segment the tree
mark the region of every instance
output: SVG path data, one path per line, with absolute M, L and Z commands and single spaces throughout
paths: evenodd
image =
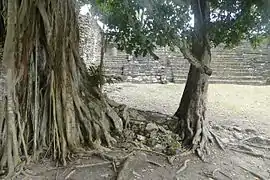
M 240 43 L 242 39 L 248 39 L 255 47 L 262 39 L 266 38 L 269 31 L 269 14 L 266 7 L 270 6 L 264 1 L 241 1 L 237 0 L 227 1 L 218 1 L 210 0 L 208 1 L 198 0 L 191 1 L 191 6 L 194 16 L 194 29 L 191 42 L 192 43 L 191 50 L 192 57 L 186 53 L 186 50 L 181 50 L 186 58 L 196 58 L 205 68 L 205 66 L 209 67 L 211 60 L 211 43 L 215 45 L 215 46 L 221 43 L 225 43 L 229 48 Z M 179 128 L 180 132 L 184 138 L 185 144 L 189 145 L 203 158 L 203 151 L 208 151 L 207 144 L 208 141 L 213 141 L 211 134 L 214 135 L 209 129 L 205 118 L 208 83 L 208 78 L 207 73 L 201 73 L 198 68 L 191 64 L 187 81 L 179 107 L 175 115 L 180 119 Z
M 0 0 L 0 9 L 2 13 L 1 28 L 1 39 L 5 38 L 3 57 L 1 64 L 1 79 L 6 76 L 5 89 L 0 109 L 0 129 L 1 133 L 0 148 L 0 168 L 12 173 L 17 165 L 22 161 L 28 161 L 32 158 L 36 159 L 41 155 L 51 155 L 55 159 L 59 160 L 65 165 L 69 154 L 83 151 L 87 149 L 105 149 L 105 145 L 109 147 L 116 141 L 112 136 L 123 132 L 126 116 L 126 108 L 110 101 L 101 93 L 96 77 L 90 75 L 78 53 L 79 41 L 79 35 L 76 10 L 76 1 L 72 0 L 37 1 L 33 0 L 22 1 L 10 0 Z M 207 34 L 211 42 L 216 42 L 212 32 L 222 26 L 217 23 L 212 29 L 205 30 L 205 21 L 209 22 L 209 17 L 206 12 L 210 9 L 207 3 L 202 1 L 193 1 L 192 8 L 195 14 L 195 29 L 188 25 L 190 17 L 189 12 L 190 2 L 178 1 L 180 2 L 158 0 L 149 2 L 141 1 L 118 0 L 106 1 L 99 0 L 92 3 L 107 20 L 110 31 L 107 36 L 118 43 L 120 49 L 123 49 L 130 53 L 146 55 L 148 53 L 157 58 L 154 53 L 155 47 L 168 45 L 172 47 L 178 46 L 189 61 L 193 64 L 190 71 L 190 81 L 197 80 L 197 84 L 187 85 L 186 93 L 190 104 L 182 112 L 186 111 L 187 116 L 179 119 L 186 144 L 197 150 L 204 149 L 208 136 L 203 128 L 200 133 L 200 128 L 204 123 L 205 100 L 207 89 L 207 76 L 201 73 L 212 74 L 205 60 L 209 60 L 210 50 Z M 217 9 L 222 9 L 219 3 L 213 3 Z M 202 119 L 195 119 L 197 110 Z M 245 24 L 242 33 L 249 32 Z M 247 1 L 256 5 L 255 1 Z M 198 91 L 193 93 L 190 88 Z M 192 51 L 188 50 L 192 44 Z M 225 38 L 219 38 L 220 42 Z M 250 23 L 247 27 L 252 27 Z M 189 128 L 193 130 L 192 134 Z
M 217 139 L 208 127 L 208 123 L 205 118 L 206 106 L 208 83 L 208 79 L 212 72 L 210 68 L 211 58 L 211 47 L 224 43 L 227 47 L 231 47 L 240 43 L 244 39 L 248 39 L 255 46 L 269 35 L 269 2 L 264 0 L 231 0 L 227 1 L 223 0 L 167 0 L 163 1 L 159 0 L 137 1 L 118 0 L 110 1 L 104 1 L 100 0 L 95 4 L 102 19 L 107 18 L 111 39 L 118 44 L 119 49 L 137 55 L 145 55 L 149 53 L 155 58 L 159 58 L 153 52 L 157 46 L 169 46 L 173 49 L 177 46 L 184 56 L 191 64 L 185 89 L 178 109 L 175 115 L 179 120 L 176 130 L 181 136 L 185 145 L 197 152 L 199 156 L 203 158 L 204 152 L 208 151 L 208 141 L 212 142 Z M 194 18 L 194 27 L 189 26 L 190 14 L 191 8 L 191 14 Z
M 24 161 L 34 160 L 41 156 L 50 156 L 66 165 L 66 160 L 70 153 L 80 152 L 90 148 L 100 150 L 110 146 L 116 141 L 111 134 L 121 134 L 125 117 L 120 117 L 110 104 L 112 104 L 100 91 L 96 78 L 89 74 L 83 61 L 78 55 L 79 41 L 79 34 L 76 10 L 76 2 L 72 0 L 56 0 L 52 1 L 46 0 L 39 1 L 31 0 L 24 1 L 8 0 L 0 0 L 0 6 L 4 21 L 1 21 L 1 32 L 7 32 L 0 37 L 5 39 L 3 57 L 3 64 L 1 61 L 1 78 L 7 76 L 5 84 L 7 85 L 1 104 L 5 105 L 0 112 L 0 129 L 1 133 L 0 148 L 0 168 L 11 174 L 17 165 Z

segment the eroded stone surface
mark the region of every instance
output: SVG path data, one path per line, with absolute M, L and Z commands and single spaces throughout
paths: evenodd
M 155 60 L 149 56 L 136 58 L 116 50 L 114 46 L 108 46 L 104 61 L 105 71 L 106 75 L 112 75 L 121 77 L 123 81 L 137 83 L 165 83 L 169 82 L 184 83 L 187 77 L 189 66 L 188 61 L 184 59 L 180 52 L 172 52 L 167 48 L 159 48 L 154 52 L 159 56 L 159 60 Z M 270 59 L 269 48 L 264 44 L 254 50 L 248 43 L 244 43 L 233 49 L 223 49 L 222 45 L 212 49 L 212 60 L 211 67 L 214 72 L 210 79 L 210 82 L 217 83 L 249 84 L 263 84 L 270 82 L 265 80 L 270 76 Z M 100 61 L 101 39 L 101 29 L 93 17 L 86 15 L 80 15 L 81 45 L 81 55 L 84 59 L 88 67 L 92 64 L 98 65 Z

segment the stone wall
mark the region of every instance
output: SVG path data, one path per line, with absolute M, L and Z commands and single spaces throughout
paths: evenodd
M 79 18 L 80 38 L 80 53 L 81 57 L 85 60 L 86 65 L 89 66 L 93 64 L 98 65 L 100 60 L 101 40 L 101 29 L 97 23 L 97 21 L 89 14 L 85 14 L 87 15 L 80 15 Z
M 116 56 L 106 56 L 105 63 L 106 73 L 110 75 L 116 75 L 121 76 L 125 81 L 137 83 L 163 83 L 167 82 L 184 83 L 186 80 L 189 68 L 189 64 L 187 60 L 184 59 L 180 52 L 172 52 L 164 48 L 157 50 L 156 54 L 161 58 L 158 60 L 154 60 L 150 56 L 137 58 L 128 56 L 123 53 L 120 53 Z M 215 83 L 224 83 L 247 84 L 265 84 L 266 79 L 270 76 L 270 69 L 269 48 L 263 45 L 254 50 L 248 43 L 243 43 L 242 45 L 232 49 L 225 49 L 221 46 L 212 50 L 212 60 L 211 67 L 214 71 L 210 79 L 210 82 Z
M 180 83 L 184 83 L 186 80 L 189 68 L 189 63 L 183 57 L 180 52 L 172 52 L 165 48 L 156 49 L 156 54 L 161 58 L 158 60 L 154 60 L 149 56 L 136 58 L 119 51 L 115 52 L 115 48 L 108 48 L 104 59 L 105 73 L 108 75 L 121 76 L 124 81 L 139 83 L 164 83 L 169 82 Z M 212 60 L 211 67 L 214 71 L 209 82 L 216 83 L 254 84 L 265 84 L 266 80 L 270 77 L 270 54 L 269 52 L 270 48 L 265 45 L 262 45 L 256 49 L 253 49 L 248 43 L 244 43 L 233 49 L 225 49 L 222 45 L 216 48 L 212 49 Z M 88 66 L 92 64 L 98 64 L 100 59 L 100 48 L 101 46 L 100 41 L 101 37 L 100 32 L 100 28 L 94 19 L 89 16 L 81 16 L 80 21 L 82 22 L 80 26 L 82 35 L 81 46 L 81 54 Z

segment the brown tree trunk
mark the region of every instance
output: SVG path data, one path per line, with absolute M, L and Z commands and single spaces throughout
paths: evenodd
M 207 97 L 208 83 L 208 79 L 209 77 L 198 68 L 191 64 L 186 84 L 179 108 L 175 114 L 179 119 L 179 123 L 177 129 L 178 133 L 180 134 L 184 141 L 184 145 L 189 147 L 196 152 L 202 157 L 205 150 L 207 150 L 207 144 L 211 137 L 208 127 L 208 123 L 205 118 Z M 194 15 L 194 33 L 192 45 L 192 53 L 194 57 L 204 65 L 209 66 L 211 59 L 210 45 L 209 45 L 206 26 L 209 21 L 209 8 L 207 4 L 204 0 L 192 0 L 192 7 Z
M 5 36 L 4 54 L 3 56 L 5 75 L 0 77 L 0 81 L 4 81 L 8 88 L 4 89 L 5 95 L 0 97 L 4 102 L 0 108 L 0 170 L 5 170 L 10 175 L 21 161 L 29 161 L 31 156 L 37 159 L 46 151 L 46 155 L 60 161 L 65 165 L 69 154 L 91 148 L 96 150 L 105 149 L 115 142 L 113 135 L 122 133 L 125 118 L 117 115 L 123 111 L 115 111 L 120 105 L 111 105 L 107 98 L 102 96 L 101 91 L 98 86 L 97 79 L 89 74 L 83 61 L 79 56 L 78 50 L 79 46 L 79 32 L 75 10 L 75 1 L 71 0 L 44 0 L 36 2 L 35 0 L 22 1 L 10 0 L 4 0 L 8 2 L 7 34 Z

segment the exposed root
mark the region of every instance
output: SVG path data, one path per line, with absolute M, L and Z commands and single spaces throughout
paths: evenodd
M 172 165 L 175 163 L 173 161 L 178 157 L 182 157 L 187 156 L 193 153 L 193 152 L 189 150 L 190 151 L 186 151 L 182 153 L 174 155 L 175 156 L 168 157 L 168 162 Z
M 26 177 L 28 177 L 28 179 L 40 177 L 41 179 L 41 176 L 36 175 L 31 173 L 31 175 L 28 171 L 27 173 L 25 169 L 24 171 L 20 172 Z
M 148 160 L 145 162 L 147 162 L 154 165 L 160 167 L 164 167 L 162 165 L 157 162 Z
M 246 142 L 247 142 L 259 144 L 268 145 L 270 144 L 270 139 L 265 138 L 258 136 L 254 136 L 256 137 L 250 137 L 243 140 L 241 141 Z
M 177 170 L 176 174 L 178 174 L 185 170 L 187 168 L 187 164 L 190 160 L 191 159 L 186 159 L 188 160 L 185 160 L 183 164 L 180 168 L 181 169 Z
M 250 146 L 257 148 L 263 149 L 270 150 L 270 146 L 264 146 L 251 143 L 247 142 L 243 142 L 247 145 Z
M 116 163 L 115 161 L 112 161 L 112 165 L 114 172 L 117 172 Z
M 66 180 L 72 176 L 75 172 L 77 170 L 73 169 L 64 179 Z
M 239 148 L 241 150 L 253 152 L 254 150 L 250 147 L 246 145 L 242 144 L 232 144 L 230 143 L 231 146 Z
M 224 145 L 223 144 L 219 137 L 212 131 L 210 129 L 209 133 L 210 132 L 212 136 L 215 140 L 217 144 L 220 148 L 221 150 L 225 151 Z
M 123 162 L 123 163 L 122 167 L 119 169 L 118 174 L 116 180 L 123 180 L 127 179 L 126 174 L 126 170 L 129 165 L 130 164 L 132 160 L 130 156 Z
M 80 156 L 87 156 L 89 158 L 91 156 L 97 156 L 103 159 L 104 160 L 108 160 L 113 162 L 122 161 L 129 157 L 130 156 L 135 152 L 133 151 L 132 151 L 128 154 L 127 155 L 118 157 L 119 156 L 112 156 L 107 154 L 103 152 L 97 151 L 84 151 L 86 152 L 82 152 L 81 151 Z
M 220 168 L 215 169 L 212 173 L 212 177 L 215 177 L 215 173 L 218 171 L 220 171 Z
M 229 179 L 232 180 L 232 178 L 228 175 L 220 170 L 220 168 L 215 169 L 212 173 L 212 177 L 215 178 L 215 173 L 218 172 Z
M 18 171 L 10 177 L 10 176 L 5 177 L 5 179 L 11 179 L 11 180 L 15 178 L 22 173 L 25 166 L 25 162 L 23 162 L 18 166 L 17 167 Z
M 270 157 L 266 156 L 262 154 L 257 153 L 250 151 L 242 150 L 233 148 L 229 148 L 232 150 L 237 152 L 242 153 L 256 157 L 266 159 L 270 159 Z
M 75 168 L 86 168 L 98 166 L 107 165 L 111 164 L 113 162 L 102 162 L 100 163 L 93 164 L 89 164 L 77 165 L 73 167 Z
M 265 180 L 268 179 L 259 174 L 251 170 L 241 166 L 239 166 L 239 167 L 253 175 L 255 177 L 260 179 L 261 180 Z
M 152 150 L 139 148 L 135 148 L 132 150 L 143 151 L 149 153 L 150 153 L 162 156 L 168 159 L 168 156 L 166 154 Z

